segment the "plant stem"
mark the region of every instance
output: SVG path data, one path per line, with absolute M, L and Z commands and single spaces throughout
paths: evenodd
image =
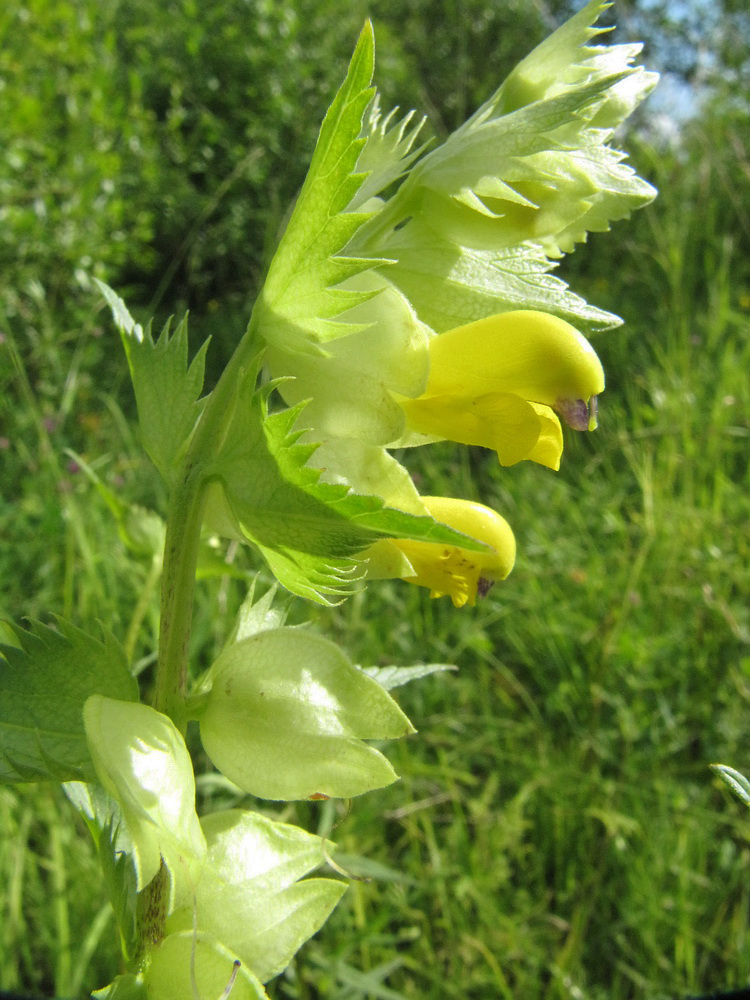
M 252 361 L 256 352 L 251 323 L 207 402 L 183 463 L 181 476 L 171 495 L 167 517 L 162 579 L 159 646 L 152 707 L 169 716 L 184 736 L 187 724 L 185 708 L 188 673 L 188 647 L 191 630 L 195 580 L 210 463 L 220 449 L 229 428 L 245 375 L 252 370 Z M 137 936 L 142 954 L 157 946 L 164 936 L 169 885 L 164 863 L 141 895 L 137 918 Z
M 159 648 L 153 702 L 154 708 L 170 717 L 183 735 L 187 729 L 184 708 L 187 688 L 188 646 L 190 634 L 196 570 L 205 492 L 201 479 L 189 472 L 173 493 L 168 509 L 162 583 Z M 163 860 L 159 872 L 141 892 L 137 913 L 137 935 L 139 956 L 156 947 L 163 939 L 166 920 L 169 882 Z
M 230 425 L 243 381 L 250 367 L 256 348 L 251 324 L 222 374 L 217 385 L 208 400 L 184 460 L 182 477 L 172 492 L 168 512 L 163 566 L 159 648 L 153 704 L 156 709 L 170 716 L 181 732 L 185 731 L 184 704 L 187 691 L 188 644 L 191 628 L 193 600 L 201 528 L 210 462 L 220 450 Z
M 161 601 L 159 649 L 153 705 L 157 710 L 169 716 L 184 735 L 186 724 L 184 717 L 184 704 L 187 686 L 188 646 L 191 628 L 195 578 L 205 495 L 205 489 L 196 476 L 189 474 L 172 494 L 167 519 Z

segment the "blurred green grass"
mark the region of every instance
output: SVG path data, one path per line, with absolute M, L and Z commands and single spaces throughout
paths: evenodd
M 739 986 L 750 980 L 748 819 L 707 769 L 712 761 L 750 768 L 750 472 L 750 235 L 741 206 L 747 205 L 750 158 L 741 124 L 715 116 L 695 125 L 678 152 L 643 145 L 640 165 L 663 191 L 657 204 L 579 250 L 565 267 L 579 292 L 628 320 L 596 343 L 609 378 L 596 434 L 569 438 L 560 474 L 529 466 L 500 470 L 491 454 L 444 445 L 405 455 L 422 489 L 479 499 L 505 513 L 516 531 L 520 553 L 514 574 L 475 609 L 456 610 L 404 584 L 376 585 L 334 610 L 293 606 L 295 620 L 308 613 L 360 663 L 455 662 L 461 668 L 398 692 L 420 735 L 386 749 L 403 780 L 340 811 L 333 803 L 292 805 L 276 814 L 332 836 L 348 869 L 374 878 L 355 882 L 331 921 L 270 990 L 277 1000 L 431 997 L 620 1000 L 694 994 Z M 10 216 L 1 252 L 20 246 L 0 297 L 0 613 L 12 617 L 60 612 L 88 625 L 101 619 L 124 637 L 149 576 L 150 564 L 127 549 L 102 498 L 70 457 L 79 453 L 127 503 L 164 504 L 156 476 L 139 450 L 120 345 L 77 268 L 87 256 L 102 262 L 105 276 L 133 289 L 134 305 L 144 311 L 159 293 L 173 307 L 190 298 L 199 335 L 214 334 L 216 368 L 247 317 L 242 311 L 285 202 L 279 189 L 266 205 L 242 292 L 225 276 L 249 225 L 243 191 L 228 190 L 206 243 L 192 226 L 237 164 L 229 156 L 214 175 L 204 163 L 201 129 L 221 120 L 178 87 L 162 122 L 141 102 L 129 119 L 152 163 L 89 159 L 86 170 L 121 171 L 112 210 L 84 198 L 67 207 L 54 239 L 26 210 Z M 70 997 L 107 981 L 117 967 L 115 932 L 86 835 L 57 789 L 29 786 L 0 792 L 0 989 Z M 222 576 L 201 583 L 193 645 L 197 664 L 208 662 L 243 595 L 240 582 Z M 180 221 L 181 195 L 157 221 L 152 212 L 178 171 L 206 193 L 197 215 Z M 146 685 L 157 625 L 155 596 L 143 610 L 135 651 Z M 76 193 L 79 164 L 61 141 L 56 165 Z M 299 115 L 282 91 L 263 128 Z M 205 781 L 201 793 L 209 809 L 235 800 Z M 132 256 L 107 238 L 122 224 L 133 234 Z M 140 176 L 136 224 L 127 223 L 128 193 Z M 180 66 L 176 27 L 165 40 L 169 65 Z M 198 9 L 183 34 L 201 50 Z M 313 73 L 303 93 L 321 95 L 325 83 Z M 116 112 L 93 120 L 117 136 Z M 172 271 L 175 286 L 159 286 L 159 269 Z M 252 569 L 248 554 L 231 553 L 239 568 Z M 386 48 L 386 57 L 406 75 L 397 50 Z M 79 41 L 91 69 L 91 40 Z M 102 35 L 110 59 L 115 42 Z

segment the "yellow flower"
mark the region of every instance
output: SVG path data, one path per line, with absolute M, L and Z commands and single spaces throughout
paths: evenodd
M 512 531 L 506 520 L 489 508 L 477 503 L 442 497 L 420 497 L 426 510 L 438 521 L 487 544 L 488 550 L 477 552 L 449 545 L 407 540 L 390 540 L 376 543 L 369 551 L 368 576 L 383 578 L 400 577 L 410 583 L 429 588 L 431 597 L 451 596 L 454 606 L 474 605 L 477 595 L 484 596 L 495 582 L 508 576 L 514 564 L 516 547 Z
M 592 430 L 596 425 L 596 397 L 604 389 L 604 376 L 601 364 L 589 342 L 571 325 L 553 315 L 528 310 L 503 313 L 434 336 L 429 343 L 430 372 L 426 389 L 417 399 L 398 398 L 411 432 L 492 448 L 503 466 L 527 459 L 558 469 L 562 450 L 562 434 L 556 410 L 574 430 Z

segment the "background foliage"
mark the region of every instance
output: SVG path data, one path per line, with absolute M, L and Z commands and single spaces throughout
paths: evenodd
M 450 445 L 409 457 L 421 486 L 497 505 L 515 527 L 521 552 L 515 573 L 476 610 L 459 613 L 405 585 L 373 587 L 337 610 L 312 610 L 319 628 L 335 636 L 358 662 L 456 661 L 462 670 L 404 689 L 402 703 L 421 735 L 389 751 L 403 782 L 357 801 L 345 816 L 332 803 L 291 806 L 281 814 L 337 840 L 347 869 L 374 877 L 354 884 L 329 925 L 274 988 L 276 997 L 648 998 L 740 986 L 750 978 L 748 818 L 710 776 L 709 761 L 750 767 L 750 488 L 747 453 L 750 434 L 750 87 L 743 5 L 715 3 L 710 23 L 696 0 L 684 18 L 662 3 L 618 3 L 618 20 L 650 42 L 649 66 L 660 61 L 672 72 L 685 114 L 654 97 L 627 143 L 641 172 L 663 191 L 656 204 L 582 248 L 561 267 L 575 289 L 627 321 L 597 343 L 609 380 L 598 433 L 569 441 L 561 473 L 526 467 L 503 472 L 480 450 L 458 459 Z M 374 15 L 383 102 L 426 111 L 437 134 L 454 128 L 565 12 L 565 4 L 468 0 L 251 2 L 10 0 L 0 15 L 0 613 L 12 617 L 56 611 L 84 623 L 101 618 L 130 643 L 146 684 L 156 625 L 153 559 L 116 518 L 69 450 L 84 458 L 122 503 L 153 505 L 160 488 L 129 427 L 133 409 L 122 356 L 89 279 L 95 273 L 119 289 L 139 316 L 190 310 L 194 336 L 215 335 L 208 361 L 216 373 L 243 327 L 288 205 L 304 175 L 320 118 L 342 74 L 363 16 Z M 117 952 L 113 926 L 84 833 L 53 789 L 30 786 L 0 794 L 0 988 L 71 997 L 108 980 Z M 206 661 L 221 640 L 253 568 L 230 550 L 236 577 L 213 577 L 203 585 L 194 638 L 196 662 Z M 198 764 L 204 808 L 232 804 L 234 795 Z M 141 540 L 154 525 L 136 510 Z

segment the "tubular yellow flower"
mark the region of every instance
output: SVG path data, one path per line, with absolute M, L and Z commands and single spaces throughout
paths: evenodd
M 555 409 L 574 430 L 595 429 L 595 398 L 605 388 L 602 366 L 591 345 L 572 325 L 554 316 L 536 311 L 512 311 L 483 319 L 433 337 L 429 343 L 430 372 L 425 392 L 416 399 L 399 399 L 411 431 L 495 449 L 501 465 L 510 465 L 527 458 L 558 469 L 562 446 L 562 435 Z
M 514 564 L 516 548 L 513 533 L 505 519 L 486 506 L 462 500 L 442 497 L 420 497 L 427 511 L 436 519 L 490 546 L 485 552 L 475 552 L 455 546 L 400 539 L 377 543 L 370 551 L 371 566 L 369 575 L 379 577 L 401 576 L 406 582 L 429 588 L 431 598 L 450 596 L 455 607 L 475 604 L 477 595 L 484 596 L 495 582 L 508 576 Z

